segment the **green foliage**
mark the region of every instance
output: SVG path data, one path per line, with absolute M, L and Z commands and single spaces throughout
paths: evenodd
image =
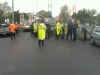
M 27 20 L 30 18 L 24 13 L 24 18 Z
M 19 10 L 15 11 L 14 12 L 14 22 L 16 22 L 20 23 L 20 14 Z M 12 14 L 11 12 L 9 16 L 10 20 L 12 20 Z M 24 12 L 24 19 L 25 17 L 28 21 L 28 17 Z
M 59 14 L 61 18 L 61 21 L 65 23 L 69 21 L 69 17 L 70 17 L 68 10 L 68 7 L 69 6 L 65 5 L 61 8 L 60 13 L 61 14 Z
M 79 10 L 77 13 L 72 15 L 72 17 L 75 17 L 75 15 L 77 19 L 81 21 L 81 23 L 86 23 L 86 22 L 90 23 L 94 23 L 96 18 L 94 15 L 98 12 L 94 9 L 90 10 L 84 9 L 83 10 Z
M 98 13 L 96 17 L 98 23 L 100 23 L 100 13 Z
M 51 16 L 51 12 L 50 11 L 48 12 L 44 10 L 42 10 L 36 13 L 37 18 L 38 16 L 40 20 L 38 21 L 44 21 L 44 19 L 50 17 Z

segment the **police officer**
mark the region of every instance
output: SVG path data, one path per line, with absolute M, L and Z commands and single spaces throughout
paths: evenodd
M 49 23 L 45 23 L 46 27 L 47 27 L 46 32 L 46 38 L 50 38 L 50 35 L 51 27 Z
M 44 42 L 46 34 L 46 26 L 43 21 L 39 24 L 38 29 L 38 44 L 40 47 L 41 43 L 43 47 L 44 43 Z
M 57 20 L 57 23 L 55 27 L 56 38 L 54 39 L 59 39 L 60 38 L 61 30 L 61 25 Z
M 34 25 L 33 27 L 34 23 L 33 21 L 30 27 L 31 35 L 32 37 L 34 33 L 33 34 L 34 29 L 33 31 L 34 27 L 33 29 Z
M 68 25 L 67 37 L 66 40 L 68 40 L 70 34 L 70 38 L 72 41 L 72 28 L 73 24 L 71 20 L 70 21 Z
M 37 37 L 38 25 L 36 21 L 34 21 L 33 27 L 34 33 L 34 37 Z
M 85 25 L 83 29 L 84 34 L 84 38 L 83 42 L 86 42 L 87 37 L 87 33 L 88 25 L 86 22 Z
M 65 33 L 65 24 L 63 22 L 61 25 L 61 39 L 64 39 Z
M 73 41 L 76 41 L 76 39 L 77 33 L 76 35 L 77 31 L 77 27 L 78 27 L 77 23 L 74 23 L 72 28 L 73 30 Z

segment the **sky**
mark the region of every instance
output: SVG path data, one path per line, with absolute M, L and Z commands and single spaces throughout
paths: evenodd
M 53 16 L 58 16 L 60 12 L 60 8 L 65 5 L 66 5 L 70 8 L 68 9 L 71 10 L 73 5 L 74 7 L 76 4 L 76 12 L 79 10 L 84 8 L 92 10 L 90 9 L 96 9 L 98 13 L 99 12 L 100 12 L 99 4 L 100 4 L 98 1 L 99 0 L 52 0 L 52 13 Z M 35 11 L 33 12 L 35 13 L 41 10 L 45 10 L 48 11 L 48 0 L 18 0 L 14 0 L 14 10 L 20 10 L 20 12 L 28 12 L 26 13 L 31 12 Z M 8 5 L 12 7 L 12 0 L 0 0 L 1 4 L 2 3 L 6 1 L 8 2 Z M 51 0 L 49 0 L 50 2 Z

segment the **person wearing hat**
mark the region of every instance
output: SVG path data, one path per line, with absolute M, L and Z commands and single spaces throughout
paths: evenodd
M 16 30 L 15 31 L 16 28 L 13 22 L 9 25 L 9 28 L 11 36 L 11 40 L 12 40 L 13 36 L 15 40 L 15 36 Z
M 19 25 L 16 21 L 15 25 L 16 29 L 16 34 L 19 34 Z
M 71 20 L 70 21 L 68 25 L 68 29 L 67 36 L 66 40 L 68 40 L 70 34 L 70 38 L 72 41 L 72 30 L 73 24 Z
M 38 27 L 38 44 L 40 47 L 41 43 L 43 47 L 44 44 L 44 42 L 46 35 L 46 26 L 42 20 Z

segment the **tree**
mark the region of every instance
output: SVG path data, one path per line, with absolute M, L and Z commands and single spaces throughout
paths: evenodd
M 100 23 L 100 13 L 98 13 L 96 17 L 98 23 Z
M 82 22 L 80 23 L 86 23 L 87 22 L 91 24 L 91 23 L 95 23 L 95 16 L 94 15 L 98 12 L 94 9 L 90 10 L 84 9 L 83 10 L 79 10 L 78 13 L 76 13 L 76 18 Z M 75 15 L 71 15 L 74 16 L 75 16 Z
M 11 12 L 11 8 L 8 4 L 8 2 L 4 2 L 1 6 L 3 7 L 3 11 L 7 11 L 4 13 L 7 14 Z
M 3 10 L 0 10 L 0 21 L 1 23 L 4 22 L 4 21 L 3 12 L 4 14 Z
M 19 10 L 15 11 L 14 12 L 14 22 L 16 22 L 20 23 L 20 14 Z M 28 20 L 28 16 L 24 13 L 24 18 Z M 11 12 L 9 16 L 10 20 L 12 20 L 12 14 Z
M 27 16 L 25 12 L 24 15 L 24 17 L 27 21 L 29 19 L 28 14 Z
M 69 21 L 70 16 L 68 11 L 68 7 L 69 6 L 65 5 L 62 7 L 61 8 L 59 16 L 61 17 L 63 23 L 64 21 L 65 23 Z
M 14 22 L 18 22 L 19 24 L 20 20 L 20 15 L 19 10 L 15 11 L 14 12 Z M 9 18 L 11 22 L 12 20 L 12 13 L 10 13 Z
M 49 10 L 49 12 L 42 10 L 36 13 L 37 18 L 38 16 L 40 20 L 44 21 L 44 19 L 50 17 L 51 16 L 51 12 Z

